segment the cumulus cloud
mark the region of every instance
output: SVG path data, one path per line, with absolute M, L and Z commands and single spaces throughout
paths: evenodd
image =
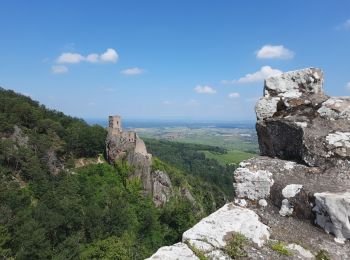
M 136 67 L 132 68 L 130 68 L 122 70 L 121 73 L 125 75 L 138 75 L 143 73 L 144 71 L 143 69 Z
M 216 92 L 217 91 L 210 86 L 205 85 L 205 86 L 198 85 L 194 88 L 195 92 L 196 92 L 200 94 L 215 94 Z
M 231 92 L 233 93 L 229 93 L 228 97 L 231 98 L 239 98 L 240 96 L 241 95 L 237 92 Z
M 262 48 L 257 51 L 256 52 L 256 57 L 260 59 L 292 59 L 295 55 L 296 54 L 292 51 L 286 48 L 282 45 L 264 45 Z
M 57 63 L 64 64 L 74 64 L 79 63 L 84 61 L 87 62 L 93 63 L 102 62 L 106 63 L 109 62 L 113 62 L 113 63 L 117 62 L 119 57 L 117 52 L 113 49 L 112 48 L 108 48 L 104 53 L 100 54 L 93 53 L 86 56 L 81 55 L 83 54 L 70 52 L 62 53 L 57 59 Z
M 277 69 L 274 69 L 269 66 L 263 66 L 259 71 L 252 73 L 247 74 L 243 77 L 242 77 L 237 80 L 222 80 L 221 83 L 226 84 L 246 84 L 258 82 L 270 77 L 275 76 L 282 73 L 283 72 Z
M 61 74 L 66 73 L 68 72 L 68 68 L 66 66 L 62 65 L 53 65 L 51 69 L 53 73 L 57 74 Z
M 99 55 L 94 53 L 92 54 L 87 55 L 86 60 L 88 62 L 94 63 L 99 62 Z
M 117 62 L 117 61 L 119 57 L 119 56 L 115 50 L 111 48 L 108 48 L 104 53 L 100 55 L 100 57 L 101 61 L 106 62 Z
M 161 103 L 165 105 L 170 105 L 172 103 L 170 101 L 166 100 L 165 100 Z
M 78 53 L 73 53 L 67 52 L 69 53 L 62 53 L 59 57 L 58 56 L 57 63 L 80 63 L 80 62 L 85 60 L 84 56 Z

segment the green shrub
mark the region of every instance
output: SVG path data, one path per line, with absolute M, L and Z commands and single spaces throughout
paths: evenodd
M 196 246 L 191 245 L 189 241 L 184 242 L 187 244 L 187 245 L 200 260 L 206 260 L 208 259 L 203 252 L 195 247 Z
M 330 260 L 330 258 L 328 252 L 325 250 L 320 250 L 317 254 L 315 258 L 317 260 Z
M 282 255 L 290 256 L 293 254 L 284 246 L 286 246 L 285 243 L 278 241 L 278 242 L 271 245 L 271 249 L 277 252 Z
M 227 244 L 223 249 L 224 252 L 234 259 L 240 257 L 245 257 L 248 255 L 247 254 L 244 249 L 244 247 L 247 243 L 248 241 L 246 237 L 243 234 L 239 233 L 234 233 L 232 236 L 231 240 L 230 238 Z

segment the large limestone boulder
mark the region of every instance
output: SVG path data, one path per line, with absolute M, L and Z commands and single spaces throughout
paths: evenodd
M 327 167 L 344 164 L 344 162 L 350 159 L 350 98 L 329 98 L 323 92 L 323 74 L 320 69 L 312 68 L 302 70 L 289 72 L 267 79 L 265 83 L 264 97 L 259 100 L 256 106 L 257 122 L 256 127 L 258 136 L 260 151 L 262 155 L 301 162 L 310 166 Z
M 350 221 L 349 223 L 350 215 L 350 191 L 334 193 L 327 192 L 317 193 L 313 195 L 316 197 L 314 210 L 316 213 L 316 223 L 323 228 L 327 233 L 331 233 L 335 235 L 336 241 L 340 243 L 344 243 L 346 239 L 350 239 Z
M 237 206 L 232 203 L 229 203 L 202 220 L 193 227 L 184 233 L 182 240 L 189 243 L 200 250 L 207 253 L 217 249 L 223 248 L 227 243 L 232 235 L 239 232 L 249 239 L 258 246 L 262 246 L 268 240 L 270 235 L 268 227 L 259 221 L 258 215 L 251 210 Z
M 312 221 L 329 233 L 333 233 L 338 243 L 350 238 L 350 225 L 349 221 L 350 207 L 350 97 L 327 97 L 323 91 L 323 74 L 320 69 L 309 68 L 285 73 L 265 80 L 264 97 L 259 100 L 256 106 L 257 122 L 256 126 L 260 150 L 262 156 L 243 162 L 235 172 L 235 182 L 236 196 L 241 200 L 245 199 L 248 206 L 263 205 L 260 200 L 267 200 L 268 204 L 276 208 L 280 216 L 291 216 L 304 221 Z
M 300 219 L 309 220 L 314 220 L 315 211 L 313 208 L 315 204 L 315 194 L 327 192 L 345 191 L 350 188 L 350 163 L 348 167 L 340 168 L 332 168 L 325 170 L 315 167 L 309 167 L 292 161 L 288 161 L 274 158 L 260 156 L 243 162 L 235 172 L 235 182 L 234 184 L 237 198 L 243 199 L 256 202 L 261 199 L 266 199 L 280 210 L 281 215 L 289 216 L 293 216 Z M 240 175 L 246 175 L 244 178 Z
M 150 257 L 145 260 L 195 260 L 199 260 L 199 259 L 189 247 L 184 243 L 178 243 L 171 246 L 167 246 L 159 248 L 157 252 Z

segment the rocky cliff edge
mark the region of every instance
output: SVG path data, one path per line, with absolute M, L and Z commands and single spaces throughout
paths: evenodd
M 350 254 L 350 221 L 350 97 L 330 97 L 325 94 L 323 88 L 323 72 L 315 67 L 289 72 L 267 79 L 264 88 L 264 95 L 256 104 L 257 121 L 256 126 L 261 156 L 242 162 L 233 175 L 236 194 L 236 199 L 204 219 L 183 234 L 183 242 L 172 246 L 160 248 L 150 259 L 231 259 L 238 256 L 249 259 L 348 259 Z M 242 247 L 237 251 L 232 250 L 232 242 L 242 234 L 246 241 L 235 247 Z

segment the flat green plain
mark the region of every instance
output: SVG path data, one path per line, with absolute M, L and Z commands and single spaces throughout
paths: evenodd
M 166 127 L 162 128 L 141 128 L 135 129 L 140 135 L 142 137 L 159 139 L 163 139 L 176 142 L 200 144 L 206 145 L 217 146 L 226 149 L 227 153 L 219 154 L 221 153 L 215 153 L 208 151 L 202 151 L 206 156 L 208 158 L 217 160 L 220 164 L 224 165 L 233 163 L 237 164 L 244 160 L 257 156 L 258 152 L 257 136 L 256 135 L 255 129 L 251 128 L 241 129 L 243 128 L 199 128 L 177 127 Z
M 236 150 L 228 150 L 228 152 L 224 154 L 221 154 L 213 153 L 209 151 L 202 151 L 206 156 L 208 158 L 217 160 L 220 164 L 224 165 L 234 163 L 234 164 L 238 164 L 242 161 L 257 156 L 257 154 Z

